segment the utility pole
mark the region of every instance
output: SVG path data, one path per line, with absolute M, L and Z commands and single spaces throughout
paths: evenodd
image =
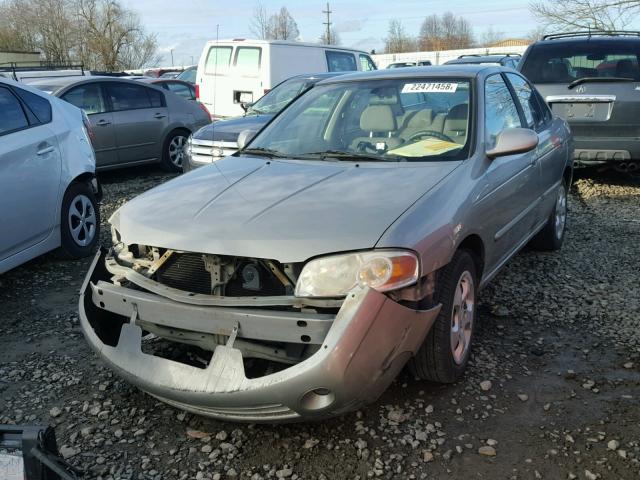
M 326 27 L 326 42 L 327 44 L 331 44 L 331 25 L 330 16 L 332 12 L 330 9 L 329 2 L 327 2 L 326 6 L 326 10 L 323 10 L 322 13 L 325 13 L 327 17 L 327 21 L 322 23 L 327 26 Z
M 174 49 L 170 49 L 171 57 L 171 65 L 173 68 L 174 64 L 174 60 L 173 53 Z

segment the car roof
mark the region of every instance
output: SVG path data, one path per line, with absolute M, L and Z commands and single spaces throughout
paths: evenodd
M 323 72 L 325 73 L 303 74 L 294 76 L 287 79 L 282 82 L 283 83 L 293 79 L 308 80 L 314 80 L 318 81 L 334 77 L 345 74 L 342 72 Z
M 354 81 L 380 80 L 423 78 L 434 78 L 451 77 L 473 79 L 481 72 L 488 71 L 508 71 L 512 73 L 513 69 L 489 65 L 469 64 L 462 65 L 420 66 L 395 69 L 384 69 L 364 72 L 350 73 L 339 76 L 319 82 L 321 84 L 338 83 Z
M 519 60 L 520 58 L 519 56 L 511 55 L 503 54 L 505 55 L 499 54 L 501 55 L 467 55 L 448 61 L 447 64 L 463 64 L 467 63 L 488 62 L 498 62 L 505 58 L 513 58 Z
M 100 76 L 73 76 L 71 77 L 62 77 L 48 78 L 31 82 L 29 84 L 42 90 L 48 90 L 52 92 L 55 92 L 67 87 L 87 83 L 91 83 L 96 81 L 107 82 L 122 82 L 126 83 L 139 84 L 139 80 L 132 80 L 120 77 Z
M 569 33 L 565 34 L 561 33 L 546 36 L 542 39 L 535 42 L 535 45 L 544 44 L 551 44 L 555 45 L 562 44 L 570 44 L 588 42 L 592 41 L 600 43 L 604 42 L 619 43 L 617 42 L 637 44 L 640 40 L 640 35 L 636 32 L 621 32 L 618 34 L 605 34 L 596 32 L 590 33 L 586 32 L 582 33 L 578 32 L 579 33 Z
M 138 82 L 150 84 L 167 83 L 169 82 L 174 83 L 178 83 L 186 85 L 193 85 L 188 82 L 177 78 L 170 78 L 164 77 L 166 78 L 156 77 L 139 77 L 133 79 Z

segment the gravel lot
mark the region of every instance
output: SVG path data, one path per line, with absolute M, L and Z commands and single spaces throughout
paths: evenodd
M 464 379 L 456 385 L 444 386 L 417 381 L 404 372 L 378 402 L 358 412 L 322 423 L 276 426 L 227 424 L 176 411 L 115 378 L 91 353 L 78 327 L 77 293 L 90 261 L 61 262 L 51 254 L 0 276 L 0 423 L 47 423 L 55 425 L 61 450 L 70 462 L 86 470 L 88 478 L 157 479 L 283 478 L 340 479 L 388 478 L 585 479 L 636 479 L 640 477 L 640 278 L 640 186 L 619 176 L 593 174 L 576 182 L 570 200 L 569 228 L 563 251 L 549 255 L 528 251 L 520 253 L 482 294 L 479 331 L 473 361 Z M 105 192 L 102 210 L 104 221 L 122 202 L 172 177 L 146 167 L 101 176 Z M 103 244 L 110 242 L 108 228 L 103 224 Z

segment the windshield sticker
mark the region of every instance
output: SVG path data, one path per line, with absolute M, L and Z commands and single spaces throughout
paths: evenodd
M 417 157 L 439 155 L 451 151 L 462 148 L 464 145 L 437 139 L 426 139 L 388 151 L 387 153 L 390 154 L 408 157 Z
M 451 93 L 456 92 L 459 83 L 431 82 L 427 83 L 415 83 L 405 84 L 403 88 L 401 93 L 417 93 L 421 92 L 425 93 L 436 92 L 446 92 Z

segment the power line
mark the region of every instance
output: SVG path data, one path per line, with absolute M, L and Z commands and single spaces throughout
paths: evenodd
M 331 44 L 331 25 L 330 16 L 332 12 L 330 9 L 329 3 L 328 1 L 326 5 L 326 10 L 321 11 L 327 15 L 327 21 L 322 23 L 327 26 L 326 27 L 326 42 L 327 44 Z

